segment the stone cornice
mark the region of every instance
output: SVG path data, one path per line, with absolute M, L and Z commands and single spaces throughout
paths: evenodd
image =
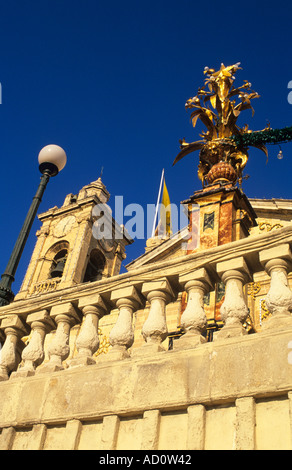
M 118 287 L 123 287 L 129 285 L 140 285 L 144 282 L 158 278 L 167 276 L 171 280 L 174 285 L 178 283 L 178 276 L 206 266 L 215 279 L 217 278 L 216 269 L 216 263 L 231 260 L 235 257 L 244 256 L 249 268 L 252 273 L 264 271 L 259 259 L 259 252 L 265 249 L 273 248 L 281 244 L 288 243 L 292 247 L 292 226 L 287 226 L 276 231 L 253 236 L 213 248 L 204 251 L 182 256 L 169 260 L 152 263 L 146 265 L 128 272 L 104 279 L 92 283 L 78 284 L 76 286 L 41 295 L 23 300 L 19 300 L 0 308 L 0 319 L 13 313 L 18 315 L 25 316 L 29 313 L 46 308 L 49 308 L 58 303 L 68 301 L 75 303 L 77 305 L 80 298 L 85 297 L 97 292 L 109 299 L 111 291 Z

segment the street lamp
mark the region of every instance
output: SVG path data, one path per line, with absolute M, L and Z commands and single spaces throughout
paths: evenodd
M 30 207 L 21 230 L 18 237 L 4 273 L 2 274 L 0 284 L 0 306 L 8 305 L 15 298 L 11 288 L 18 265 L 24 248 L 40 204 L 46 187 L 50 178 L 51 177 L 56 175 L 63 169 L 66 164 L 67 159 L 65 151 L 59 146 L 52 144 L 44 147 L 40 152 L 38 157 L 39 169 L 42 174 L 39 186 Z

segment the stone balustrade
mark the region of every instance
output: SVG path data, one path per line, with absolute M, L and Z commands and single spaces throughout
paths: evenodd
M 2 346 L 0 353 L 0 381 L 62 370 L 70 352 L 70 330 L 75 325 L 81 325 L 76 342 L 77 355 L 65 365 L 69 368 L 92 365 L 99 361 L 129 360 L 140 355 L 167 352 L 162 345 L 168 334 L 166 306 L 177 299 L 179 293 L 187 292 L 187 305 L 181 318 L 181 326 L 184 334 L 175 343 L 174 350 L 204 347 L 207 320 L 204 310 L 204 296 L 214 289 L 215 283 L 225 282 L 225 298 L 220 310 L 224 326 L 214 337 L 214 341 L 225 341 L 231 338 L 247 334 L 244 324 L 248 315 L 248 309 L 244 299 L 243 286 L 252 281 L 255 273 L 266 271 L 271 280 L 266 303 L 272 315 L 261 334 L 270 328 L 285 328 L 292 325 L 292 293 L 288 284 L 288 274 L 292 269 L 292 227 L 285 227 L 275 233 L 255 236 L 204 251 L 153 264 L 110 278 L 48 293 L 26 300 L 20 300 L 0 309 L 0 339 Z M 99 320 L 113 311 L 117 312 L 117 320 L 109 335 L 111 347 L 109 354 L 93 358 L 99 347 Z M 141 332 L 145 342 L 144 346 L 134 348 L 133 314 L 140 311 L 148 312 Z M 44 362 L 45 353 L 44 346 L 46 335 L 51 332 L 55 332 L 47 349 L 48 361 Z M 26 347 L 22 339 L 28 335 L 29 339 Z

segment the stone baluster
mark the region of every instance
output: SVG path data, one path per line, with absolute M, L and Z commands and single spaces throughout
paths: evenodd
M 134 340 L 133 321 L 133 313 L 144 305 L 144 301 L 137 289 L 133 286 L 122 288 L 111 292 L 111 300 L 119 310 L 118 319 L 111 331 L 109 338 L 112 348 L 106 356 L 104 356 L 104 359 L 109 360 L 118 360 L 130 357 L 129 349 L 133 344 Z
M 11 374 L 11 378 L 24 377 L 35 375 L 35 370 L 43 361 L 45 356 L 44 349 L 44 343 L 47 332 L 48 333 L 55 328 L 55 324 L 49 315 L 47 309 L 28 315 L 26 321 L 31 327 L 31 337 L 29 342 L 22 352 L 22 358 L 23 364 L 20 365 L 19 369 Z
M 177 341 L 174 342 L 174 349 L 187 349 L 195 347 L 200 344 L 205 343 L 206 339 L 202 334 L 206 332 L 207 318 L 204 309 L 204 297 L 209 291 L 214 289 L 214 286 L 206 269 L 202 268 L 192 273 L 180 275 L 178 280 L 187 293 L 187 305 L 181 317 L 181 326 L 185 334 Z
M 70 352 L 69 339 L 71 327 L 80 321 L 80 316 L 75 306 L 70 302 L 53 306 L 51 310 L 50 315 L 54 320 L 57 326 L 56 332 L 54 337 L 48 348 L 49 362 L 43 364 L 35 371 L 38 373 L 52 372 L 64 369 L 63 361 L 65 361 L 68 357 Z
M 76 346 L 78 353 L 78 355 L 70 361 L 70 367 L 75 367 L 75 366 L 96 364 L 96 360 L 92 357 L 99 347 L 99 337 L 98 333 L 99 321 L 104 315 L 108 314 L 108 307 L 103 299 L 99 294 L 95 294 L 88 297 L 82 298 L 79 300 L 78 307 L 83 313 L 84 317 L 82 325 L 76 341 Z
M 6 338 L 3 346 L 0 352 L 0 381 L 8 380 L 10 372 L 16 370 L 19 363 L 21 359 L 21 353 L 24 345 L 21 341 L 21 337 L 28 333 L 28 329 L 23 321 L 20 316 L 14 315 L 10 315 L 2 320 L 1 325 L 1 329 L 5 332 Z
M 288 274 L 292 269 L 292 256 L 290 247 L 288 244 L 284 244 L 277 247 L 261 251 L 259 255 L 260 261 L 271 279 L 269 291 L 266 296 L 266 305 L 272 316 L 263 323 L 263 329 L 270 328 L 286 328 L 292 325 L 292 318 L 291 314 L 292 308 L 292 292 L 288 284 Z
M 243 335 L 247 334 L 247 330 L 242 326 L 248 317 L 249 311 L 244 299 L 243 291 L 243 287 L 247 282 L 251 282 L 251 278 L 248 267 L 243 257 L 238 257 L 230 260 L 217 263 L 216 269 L 218 273 L 225 285 L 225 298 L 220 310 L 221 317 L 224 322 L 224 327 L 219 332 L 214 335 L 214 340 L 218 338 L 226 338 Z
M 142 294 L 146 296 L 150 304 L 150 308 L 147 320 L 145 322 L 142 328 L 142 335 L 146 343 L 139 351 L 144 355 L 147 349 L 151 353 L 166 350 L 162 347 L 161 343 L 167 338 L 168 332 L 166 320 L 166 305 L 170 302 L 175 299 L 175 294 L 167 278 L 156 280 L 144 283 L 142 287 Z

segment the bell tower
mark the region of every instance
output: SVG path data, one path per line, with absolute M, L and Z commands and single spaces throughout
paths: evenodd
M 32 297 L 48 292 L 75 286 L 80 283 L 93 282 L 108 277 L 119 274 L 122 261 L 125 257 L 125 246 L 133 242 L 124 232 L 123 227 L 118 225 L 112 217 L 108 218 L 108 223 L 112 225 L 111 237 L 108 236 L 109 231 L 105 232 L 105 237 L 97 236 L 96 233 L 103 233 L 99 226 L 107 206 L 110 195 L 100 177 L 99 179 L 83 187 L 77 195 L 68 194 L 61 208 L 54 207 L 39 215 L 39 220 L 43 223 L 37 234 L 37 240 L 21 289 L 14 299 L 17 300 Z

